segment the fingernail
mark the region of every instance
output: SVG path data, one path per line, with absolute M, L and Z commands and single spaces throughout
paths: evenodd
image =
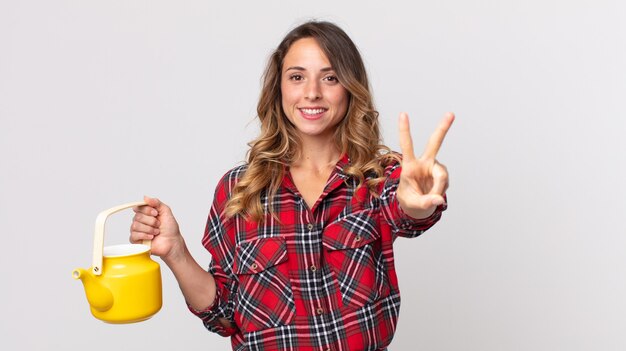
M 151 213 L 153 216 L 157 216 L 158 215 L 158 211 L 156 209 L 152 209 Z

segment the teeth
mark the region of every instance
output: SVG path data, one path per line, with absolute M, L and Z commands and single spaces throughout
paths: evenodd
M 312 115 L 321 113 L 325 111 L 325 109 L 321 108 L 317 109 L 302 109 L 300 110 L 306 114 Z

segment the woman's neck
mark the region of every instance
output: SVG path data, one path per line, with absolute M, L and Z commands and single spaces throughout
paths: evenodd
M 330 141 L 318 142 L 304 142 L 303 139 L 300 152 L 300 157 L 291 164 L 291 167 L 302 168 L 312 170 L 317 170 L 321 171 L 326 170 L 335 166 L 341 156 L 341 151 L 336 147 L 334 142 Z

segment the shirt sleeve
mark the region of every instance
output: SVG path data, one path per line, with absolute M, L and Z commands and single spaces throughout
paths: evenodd
M 201 319 L 205 327 L 210 331 L 226 337 L 237 333 L 238 329 L 235 325 L 233 318 L 234 306 L 232 296 L 234 296 L 233 287 L 236 291 L 236 286 L 232 283 L 228 285 L 229 279 L 220 279 L 219 274 L 220 269 L 216 267 L 217 265 L 213 259 L 208 270 L 215 278 L 217 287 L 216 296 L 211 306 L 203 310 L 197 310 L 187 304 L 190 311 L 195 315 Z M 225 327 L 220 321 L 220 317 L 230 321 L 233 327 Z
M 209 251 L 212 257 L 208 270 L 214 277 L 216 284 L 216 296 L 211 306 L 203 310 L 196 310 L 188 305 L 189 310 L 201 319 L 208 330 L 223 336 L 230 336 L 239 332 L 234 320 L 235 301 L 238 288 L 238 282 L 233 272 L 234 240 L 228 233 L 225 225 L 229 219 L 226 219 L 223 212 L 225 203 L 228 199 L 233 182 L 229 180 L 228 174 L 220 182 L 216 190 L 214 200 L 208 218 L 202 242 L 203 246 Z M 235 327 L 225 327 L 219 319 L 226 319 Z
M 393 230 L 394 235 L 394 239 L 399 236 L 410 238 L 414 238 L 420 235 L 437 223 L 442 216 L 442 212 L 447 209 L 447 197 L 444 193 L 445 204 L 437 206 L 437 207 L 431 216 L 421 219 L 416 219 L 411 217 L 402 210 L 396 197 L 396 193 L 399 182 L 401 170 L 399 162 L 387 170 L 387 178 L 383 185 L 380 198 L 382 202 L 384 217 Z

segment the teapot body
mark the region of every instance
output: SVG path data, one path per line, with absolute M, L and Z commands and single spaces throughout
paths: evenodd
M 162 295 L 161 274 L 159 264 L 150 258 L 151 240 L 144 240 L 142 244 L 133 244 L 117 245 L 104 247 L 105 222 L 109 216 L 120 211 L 133 207 L 146 205 L 146 202 L 134 202 L 113 207 L 98 214 L 95 226 L 92 267 L 88 271 L 80 268 L 73 271 L 72 276 L 82 281 L 91 312 L 96 318 L 105 322 L 118 324 L 139 322 L 148 319 L 158 312 L 162 305 Z
M 139 244 L 128 244 L 104 247 L 102 271 L 101 275 L 92 277 L 100 287 L 108 289 L 113 297 L 113 303 L 109 309 L 103 310 L 94 306 L 90 303 L 91 312 L 96 318 L 109 323 L 132 323 L 142 321 L 151 317 L 159 311 L 162 305 L 162 288 L 160 268 L 159 264 L 151 259 L 149 247 Z M 85 290 L 89 300 L 90 291 L 86 283 Z

